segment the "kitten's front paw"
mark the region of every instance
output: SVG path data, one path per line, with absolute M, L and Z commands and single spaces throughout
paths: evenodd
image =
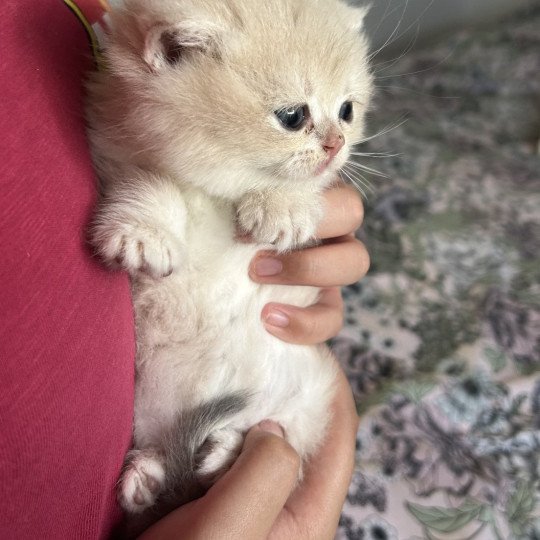
M 315 238 L 316 230 L 323 214 L 323 206 L 320 198 L 317 194 L 309 193 L 300 197 L 296 194 L 292 194 L 273 192 L 253 192 L 246 195 L 242 198 L 237 208 L 238 224 L 243 231 L 250 233 L 257 242 L 274 244 L 280 252 L 302 246 Z
M 93 230 L 93 242 L 102 258 L 108 263 L 119 266 L 133 274 L 140 270 L 156 278 L 168 276 L 179 267 L 181 260 L 181 247 L 179 242 L 167 231 L 141 225 L 132 226 L 113 224 L 114 225 L 97 224 Z
M 165 472 L 161 463 L 154 452 L 135 450 L 128 455 L 129 460 L 121 478 L 118 491 L 118 499 L 121 506 L 127 511 L 131 513 L 139 513 L 143 511 L 154 504 L 164 485 L 165 479 Z

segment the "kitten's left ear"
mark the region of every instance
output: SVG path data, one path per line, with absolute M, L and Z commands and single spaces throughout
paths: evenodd
M 156 24 L 147 31 L 144 44 L 143 59 L 154 71 L 159 71 L 167 65 L 171 65 L 181 61 L 183 57 L 193 51 L 197 50 L 216 55 L 219 48 L 221 29 L 213 23 L 187 20 L 182 22 L 173 24 Z

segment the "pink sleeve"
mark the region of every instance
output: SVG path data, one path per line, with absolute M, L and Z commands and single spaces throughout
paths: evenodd
M 133 390 L 134 332 L 127 276 L 105 270 L 92 256 L 83 236 L 96 196 L 95 181 L 84 131 L 81 82 L 90 62 L 84 28 L 60 0 L 5 0 L 0 19 L 0 115 L 3 136 L 0 145 L 0 481 L 0 538 L 87 539 L 106 538 L 120 515 L 113 490 L 131 437 Z

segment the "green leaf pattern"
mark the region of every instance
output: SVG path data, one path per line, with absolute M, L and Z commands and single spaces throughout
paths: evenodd
M 445 533 L 455 532 L 478 517 L 484 506 L 471 498 L 462 503 L 459 507 L 451 508 L 431 506 L 424 506 L 419 504 L 409 503 L 405 503 L 408 509 L 420 523 L 430 530 Z

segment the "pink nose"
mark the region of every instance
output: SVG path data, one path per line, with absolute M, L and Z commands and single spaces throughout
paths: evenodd
M 340 151 L 344 144 L 344 136 L 340 133 L 330 133 L 325 139 L 322 144 L 323 148 L 328 156 L 329 160 L 333 159 Z

